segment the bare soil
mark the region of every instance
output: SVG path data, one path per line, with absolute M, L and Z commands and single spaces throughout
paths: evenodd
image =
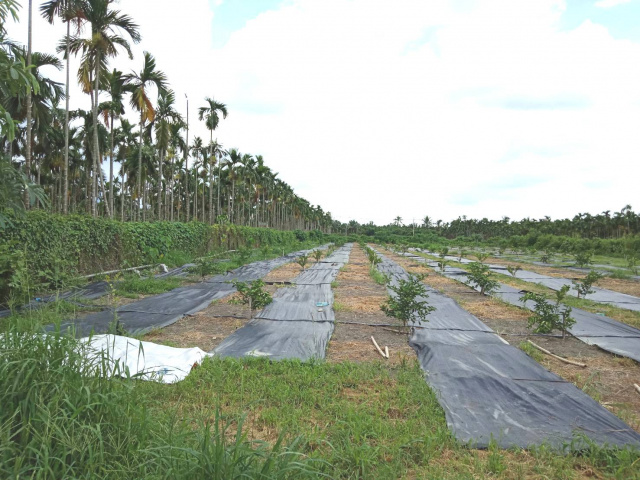
M 588 345 L 573 337 L 563 339 L 549 336 L 532 335 L 526 327 L 529 312 L 485 296 L 460 283 L 437 274 L 431 269 L 385 250 L 384 254 L 411 272 L 422 273 L 426 270 L 431 274 L 423 281 L 429 286 L 454 299 L 457 303 L 499 334 L 508 342 L 517 347 L 523 342 L 529 340 L 563 358 L 587 364 L 586 368 L 571 365 L 543 354 L 540 362 L 544 367 L 580 388 L 592 397 L 621 418 L 640 433 L 640 395 L 634 390 L 633 383 L 640 384 L 640 364 L 630 359 L 613 355 L 594 346 Z
M 390 353 L 389 363 L 397 363 L 415 358 L 415 354 L 408 344 L 408 332 L 397 333 L 392 330 L 401 328 L 401 323 L 383 313 L 380 307 L 387 297 L 386 287 L 375 282 L 369 274 L 369 265 L 365 252 L 357 245 L 353 246 L 348 265 L 339 273 L 334 291 L 335 305 L 339 306 L 336 312 L 336 325 L 327 350 L 327 361 L 332 362 L 350 361 L 355 362 L 377 361 L 388 362 L 378 352 L 371 339 L 372 335 L 383 351 L 386 345 Z

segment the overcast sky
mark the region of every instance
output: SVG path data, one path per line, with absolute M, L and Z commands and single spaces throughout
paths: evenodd
M 189 95 L 191 132 L 208 139 L 208 133 L 195 114 L 205 96 L 212 96 L 228 105 L 229 115 L 214 134 L 225 148 L 238 147 L 243 153 L 262 154 L 267 164 L 301 196 L 331 212 L 336 219 L 386 224 L 399 214 L 407 223 L 427 216 L 448 221 L 463 215 L 479 218 L 570 217 L 578 213 L 620 209 L 627 204 L 640 208 L 640 0 L 182 0 L 121 0 L 115 7 L 134 17 L 143 37 L 131 62 L 122 55 L 110 63 L 122 71 L 141 70 L 143 50 L 152 53 L 175 91 L 180 111 L 186 115 L 185 93 Z M 51 52 L 64 33 L 64 24 L 50 26 L 38 18 L 34 20 L 34 50 Z M 8 26 L 11 38 L 26 42 L 27 15 L 23 8 L 20 24 Z M 71 108 L 88 107 L 88 98 L 73 87 Z

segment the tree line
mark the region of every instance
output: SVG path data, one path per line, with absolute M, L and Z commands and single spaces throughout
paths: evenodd
M 215 222 L 289 229 L 330 231 L 333 223 L 330 213 L 300 197 L 266 165 L 263 156 L 244 153 L 235 148 L 225 149 L 212 134 L 229 113 L 226 104 L 208 96 L 197 109 L 197 117 L 209 131 L 209 139 L 189 138 L 188 102 L 186 120 L 176 109 L 176 95 L 152 54 L 146 51 L 139 71 L 124 73 L 110 65 L 122 53 L 133 59 L 131 45 L 142 42 L 139 27 L 132 18 L 116 9 L 114 0 L 50 0 L 41 4 L 38 11 L 49 23 L 64 22 L 66 33 L 53 53 L 31 52 L 33 1 L 28 1 L 28 43 L 24 47 L 9 39 L 4 25 L 11 18 L 17 21 L 20 6 L 16 0 L 0 0 L 0 175 L 0 228 L 8 218 L 3 212 L 42 208 L 57 213 L 83 213 L 128 221 L 150 221 L 154 220 Z M 78 56 L 81 62 L 75 78 L 83 92 L 90 97 L 90 110 L 70 109 L 70 58 Z M 66 71 L 66 82 L 62 84 L 46 77 L 42 71 L 51 67 Z M 136 124 L 123 117 L 129 108 L 136 113 Z

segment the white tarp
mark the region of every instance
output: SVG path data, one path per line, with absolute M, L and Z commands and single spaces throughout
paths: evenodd
M 118 375 L 123 376 L 127 374 L 133 377 L 145 380 L 151 380 L 166 383 L 174 383 L 182 380 L 189 374 L 193 367 L 201 363 L 209 354 L 198 348 L 176 348 L 138 340 L 122 336 L 106 334 L 83 338 L 79 341 L 89 344 L 90 355 L 98 356 L 104 354 L 108 363 L 106 367 L 109 376 Z

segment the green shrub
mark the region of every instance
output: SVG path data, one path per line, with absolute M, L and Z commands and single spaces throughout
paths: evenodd
M 388 288 L 395 294 L 388 296 L 386 300 L 380 307 L 387 316 L 401 320 L 405 328 L 409 321 L 415 321 L 420 325 L 423 321 L 427 322 L 426 316 L 436 309 L 425 300 L 428 296 L 425 285 L 422 283 L 423 275 L 414 275 L 410 274 L 408 279 L 399 279 L 397 286 L 389 283 Z
M 481 294 L 485 294 L 489 295 L 499 287 L 499 283 L 492 278 L 491 277 L 492 274 L 488 266 L 479 262 L 473 262 L 469 264 L 469 270 L 467 274 L 467 282 L 470 286 L 479 288 Z

